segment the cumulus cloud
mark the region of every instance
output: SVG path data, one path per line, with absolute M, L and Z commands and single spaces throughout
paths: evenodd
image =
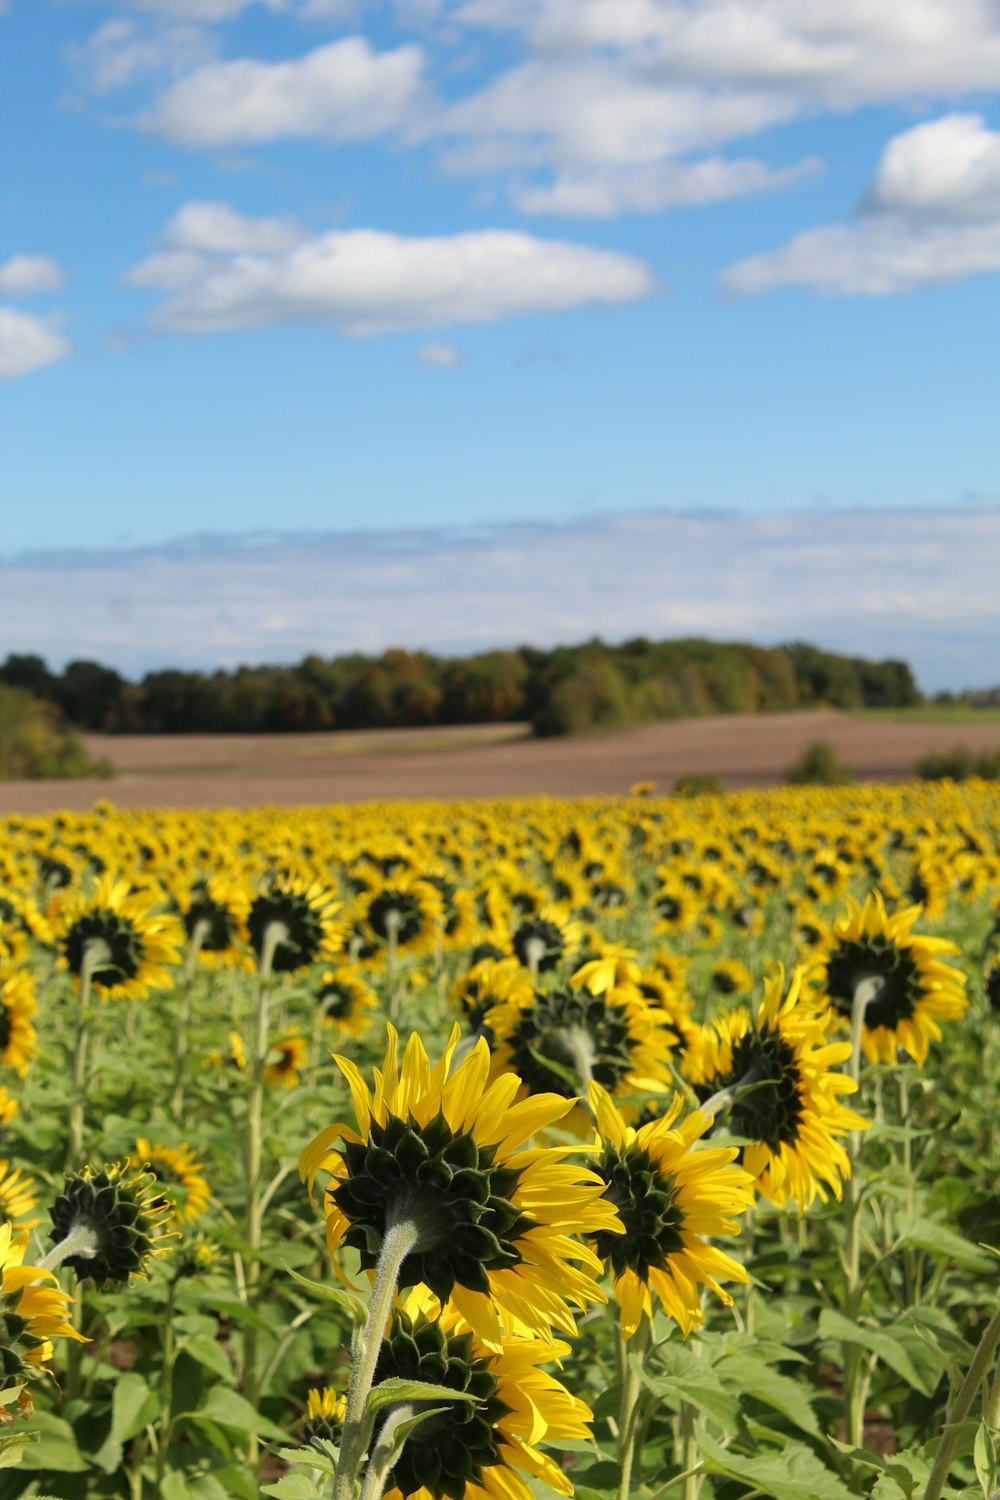
M 736 294 L 755 294 L 783 285 L 797 285 L 836 295 L 887 295 L 1000 270 L 1000 134 L 987 128 L 981 116 L 952 114 L 916 127 L 890 140 L 855 223 L 827 226 L 804 232 L 776 250 L 741 261 L 723 275 L 724 286 Z
M 994 562 L 1000 548 L 1000 507 L 943 510 L 794 513 L 767 516 L 651 514 L 595 517 L 561 526 L 510 524 L 464 533 L 451 530 L 205 539 L 142 551 L 37 555 L 0 564 L 0 633 L 11 651 L 40 651 L 55 662 L 86 654 L 134 673 L 155 665 L 233 665 L 246 660 L 294 660 L 309 652 L 373 651 L 400 644 L 453 652 L 532 642 L 690 634 L 770 643 L 802 637 L 845 652 L 910 659 L 925 689 L 991 681 L 1000 621 Z
M 458 350 L 450 345 L 434 343 L 423 346 L 418 352 L 417 357 L 418 362 L 425 366 L 437 368 L 457 368 L 464 362 Z
M 653 277 L 644 263 L 632 257 L 508 231 L 490 230 L 430 238 L 405 237 L 368 229 L 327 232 L 295 240 L 282 249 L 276 240 L 283 221 L 242 219 L 222 205 L 199 204 L 195 215 L 188 204 L 167 229 L 168 247 L 132 269 L 126 279 L 133 285 L 159 287 L 173 293 L 154 314 L 158 324 L 178 332 L 205 333 L 291 322 L 325 322 L 353 336 L 498 320 L 519 314 L 560 312 L 591 303 L 621 304 L 653 293 Z
M 217 147 L 253 144 L 292 138 L 317 137 L 331 143 L 373 139 L 411 119 L 421 95 L 422 51 L 412 44 L 377 54 L 363 36 L 352 36 L 324 45 L 292 61 L 271 63 L 244 59 L 212 63 L 179 80 L 160 99 L 143 123 L 148 130 L 186 147 Z
M 64 358 L 70 351 L 70 344 L 52 325 L 49 320 L 30 315 L 13 308 L 0 306 L 0 380 L 15 379 Z
M 0 296 L 16 297 L 46 292 L 59 289 L 65 282 L 65 274 L 55 261 L 45 255 L 16 255 L 0 266 Z

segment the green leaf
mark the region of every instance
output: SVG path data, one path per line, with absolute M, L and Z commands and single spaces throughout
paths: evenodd
M 284 1476 L 275 1483 L 263 1487 L 262 1494 L 276 1498 L 276 1500 L 315 1500 L 323 1493 L 307 1475 L 300 1473 L 293 1473 Z
M 146 1425 L 154 1420 L 159 1411 L 160 1402 L 141 1375 L 133 1371 L 123 1374 L 115 1383 L 112 1399 L 111 1435 L 118 1443 L 124 1443 L 141 1431 Z
M 388 1405 L 413 1401 L 457 1401 L 477 1404 L 477 1398 L 472 1394 L 436 1384 L 390 1377 L 371 1389 L 366 1402 L 366 1416 L 370 1417 Z
M 31 1432 L 19 1432 L 8 1434 L 0 1438 L 0 1469 L 10 1468 L 20 1464 L 26 1449 L 38 1441 L 38 1435 Z
M 194 1360 L 210 1369 L 228 1382 L 232 1381 L 234 1373 L 232 1363 L 223 1347 L 214 1339 L 198 1336 L 182 1340 L 178 1346 L 178 1352 L 185 1352 Z
M 956 1233 L 933 1221 L 918 1217 L 901 1222 L 898 1232 L 901 1242 L 945 1257 L 956 1265 L 965 1269 L 984 1271 L 990 1269 L 990 1258 L 985 1251 Z
M 210 1422 L 242 1432 L 280 1439 L 285 1437 L 283 1430 L 254 1409 L 252 1405 L 236 1392 L 221 1386 L 215 1386 L 211 1390 L 205 1403 L 198 1411 L 185 1413 L 188 1418 L 199 1421 Z
M 732 1355 L 724 1358 L 715 1367 L 724 1385 L 767 1404 L 779 1412 L 801 1430 L 816 1438 L 822 1435 L 814 1410 L 803 1385 L 751 1356 Z
M 43 1411 L 36 1411 L 31 1426 L 40 1439 L 24 1452 L 21 1463 L 24 1469 L 72 1473 L 85 1471 L 89 1465 L 79 1450 L 73 1430 L 66 1421 Z
M 925 1395 L 931 1395 L 937 1382 L 930 1383 L 918 1368 L 904 1344 L 883 1329 L 873 1329 L 853 1322 L 833 1309 L 822 1309 L 819 1320 L 819 1335 L 824 1339 L 855 1344 L 876 1354 L 903 1379 Z
M 810 1447 L 797 1442 L 789 1442 L 781 1452 L 756 1456 L 737 1455 L 725 1449 L 702 1433 L 700 1444 L 703 1459 L 708 1470 L 743 1482 L 778 1500 L 857 1500 L 836 1475 L 826 1468 Z
M 612 1460 L 601 1460 L 584 1468 L 573 1470 L 574 1493 L 580 1495 L 582 1486 L 605 1491 L 617 1491 L 621 1480 L 621 1466 Z
M 997 1466 L 997 1457 L 993 1437 L 985 1421 L 981 1421 L 974 1441 L 973 1456 L 976 1473 L 982 1488 L 984 1500 L 988 1500 L 994 1489 Z
M 314 1281 L 302 1275 L 286 1264 L 284 1268 L 293 1279 L 320 1299 L 332 1303 L 350 1316 L 355 1329 L 363 1329 L 367 1323 L 368 1313 L 367 1307 L 361 1298 L 343 1288 Z
M 648 1371 L 634 1356 L 629 1356 L 629 1363 L 647 1389 L 676 1407 L 682 1402 L 686 1402 L 732 1430 L 739 1420 L 739 1401 L 723 1388 L 716 1370 L 679 1345 L 668 1345 L 660 1351 L 656 1373 Z

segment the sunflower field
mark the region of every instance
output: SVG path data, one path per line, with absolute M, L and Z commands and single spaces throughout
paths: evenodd
M 621 1500 L 952 1500 L 1000 1497 L 1000 789 L 971 782 L 661 798 L 638 786 L 630 797 L 188 813 L 115 811 L 4 820 L 0 845 L 0 1496 L 160 1500 L 524 1500 L 555 1495 Z

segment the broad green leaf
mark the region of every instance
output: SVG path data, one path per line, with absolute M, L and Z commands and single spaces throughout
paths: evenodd
M 264 1486 L 262 1493 L 278 1500 L 316 1500 L 322 1493 L 308 1476 L 299 1472 L 286 1475 L 273 1484 Z
M 739 1480 L 778 1500 L 856 1500 L 837 1475 L 826 1468 L 813 1450 L 797 1442 L 789 1442 L 781 1452 L 752 1456 L 739 1455 L 726 1450 L 703 1433 L 699 1444 L 706 1467 L 710 1471 Z
M 72 1428 L 62 1419 L 42 1411 L 36 1411 L 31 1427 L 38 1435 L 38 1441 L 25 1450 L 21 1463 L 23 1468 L 42 1471 L 71 1473 L 84 1471 L 89 1467 L 86 1460 L 80 1452 Z
M 366 1402 L 366 1413 L 369 1417 L 389 1405 L 403 1402 L 422 1401 L 457 1401 L 467 1403 L 477 1403 L 477 1398 L 471 1394 L 436 1384 L 390 1377 L 371 1389 Z
M 668 1345 L 658 1354 L 656 1371 L 649 1371 L 632 1355 L 628 1361 L 647 1389 L 677 1407 L 684 1401 L 731 1429 L 739 1421 L 739 1401 L 725 1390 L 715 1369 L 681 1346 Z
M 11 1468 L 20 1464 L 26 1449 L 38 1441 L 37 1434 L 30 1432 L 17 1432 L 0 1437 L 0 1469 Z
M 937 1382 L 929 1383 L 918 1368 L 907 1349 L 900 1341 L 885 1330 L 871 1328 L 853 1322 L 833 1309 L 823 1309 L 819 1321 L 820 1338 L 855 1344 L 874 1353 L 907 1382 L 926 1395 L 931 1395 Z
M 228 1382 L 232 1381 L 234 1374 L 232 1363 L 225 1350 L 216 1340 L 198 1336 L 182 1340 L 178 1346 L 178 1352 L 185 1352 L 194 1360 L 210 1369 Z
M 194 1420 L 211 1422 L 242 1432 L 280 1439 L 285 1436 L 282 1429 L 254 1409 L 252 1405 L 236 1392 L 221 1386 L 215 1386 L 210 1390 L 206 1403 L 197 1411 L 184 1414 Z
M 134 1370 L 123 1374 L 115 1383 L 112 1399 L 112 1412 L 111 1435 L 118 1443 L 124 1443 L 141 1431 L 159 1413 L 160 1401 L 141 1376 Z
M 758 1360 L 746 1355 L 732 1355 L 721 1360 L 715 1367 L 723 1384 L 734 1390 L 755 1398 L 777 1410 L 803 1431 L 814 1437 L 821 1437 L 821 1430 L 807 1393 L 809 1388 Z
M 969 1270 L 989 1270 L 990 1258 L 983 1249 L 943 1226 L 927 1219 L 915 1217 L 899 1224 L 898 1232 L 901 1242 L 945 1257 L 956 1265 Z

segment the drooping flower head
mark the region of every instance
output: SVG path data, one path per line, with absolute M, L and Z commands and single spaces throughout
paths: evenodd
M 92 897 L 71 902 L 63 915 L 60 941 L 61 961 L 78 980 L 89 965 L 92 985 L 103 998 L 144 998 L 151 989 L 167 987 L 172 981 L 170 970 L 179 961 L 184 932 L 175 915 L 161 909 L 161 898 L 151 889 L 135 891 L 127 880 L 105 875 L 98 882 Z
M 153 1256 L 164 1251 L 171 1210 L 152 1173 L 133 1170 L 126 1161 L 96 1171 L 88 1165 L 81 1172 L 67 1175 L 63 1190 L 51 1207 L 52 1230 L 49 1237 L 55 1247 L 70 1239 L 77 1248 L 63 1258 L 63 1263 L 75 1270 L 78 1278 L 91 1278 L 99 1289 L 125 1286 L 132 1277 L 143 1277 Z
M 697 1110 L 678 1124 L 683 1102 L 677 1094 L 663 1116 L 636 1129 L 628 1125 L 605 1090 L 592 1082 L 588 1097 L 598 1125 L 593 1165 L 606 1184 L 606 1196 L 615 1206 L 626 1231 L 622 1236 L 600 1233 L 592 1238 L 596 1251 L 609 1266 L 626 1339 L 635 1334 L 644 1314 L 651 1319 L 653 1294 L 687 1337 L 702 1321 L 700 1286 L 706 1285 L 728 1306 L 732 1300 L 719 1281 L 748 1281 L 744 1267 L 704 1238 L 738 1233 L 735 1217 L 753 1203 L 751 1175 L 733 1164 L 739 1152 L 733 1147 L 695 1148 L 713 1120 Z
M 23 1264 L 27 1235 L 15 1234 L 10 1223 L 0 1224 L 0 1390 L 5 1390 L 36 1374 L 52 1356 L 52 1338 L 65 1338 L 86 1342 L 69 1322 L 70 1297 L 60 1289 L 54 1275 L 35 1266 Z
M 829 1020 L 803 992 L 803 970 L 794 970 L 787 989 L 781 968 L 765 984 L 764 995 L 754 1016 L 742 1007 L 705 1028 L 691 1061 L 698 1071 L 698 1093 L 705 1097 L 727 1089 L 747 1090 L 735 1096 L 728 1122 L 733 1133 L 751 1142 L 742 1149 L 742 1164 L 752 1175 L 756 1189 L 780 1206 L 793 1198 L 801 1210 L 810 1206 L 817 1196 L 826 1201 L 828 1187 L 839 1199 L 844 1178 L 850 1175 L 850 1163 L 841 1141 L 850 1131 L 867 1128 L 868 1122 L 840 1102 L 857 1087 L 851 1076 L 836 1070 L 850 1056 L 850 1041 L 828 1041 Z
M 850 1025 L 855 995 L 861 985 L 868 985 L 871 994 L 864 1013 L 863 1048 L 868 1061 L 893 1063 L 899 1046 L 920 1066 L 926 1061 L 930 1040 L 941 1040 L 940 1021 L 959 1019 L 966 1009 L 965 976 L 943 959 L 960 951 L 951 941 L 911 931 L 921 914 L 920 906 L 909 906 L 889 916 L 880 893 L 872 892 L 861 906 L 848 895 L 846 914 L 835 920 L 832 936 L 815 972 L 816 981 L 840 1016 Z
M 331 1174 L 324 1198 L 328 1247 L 334 1259 L 342 1243 L 359 1251 L 363 1268 L 374 1268 L 388 1227 L 406 1218 L 418 1227 L 417 1243 L 402 1265 L 402 1285 L 427 1285 L 443 1303 L 451 1300 L 480 1338 L 497 1347 L 503 1325 L 546 1334 L 551 1327 L 575 1331 L 570 1304 L 580 1307 L 604 1299 L 596 1283 L 598 1257 L 573 1235 L 616 1228 L 614 1207 L 601 1201 L 603 1183 L 590 1170 L 570 1160 L 571 1147 L 530 1147 L 530 1137 L 561 1119 L 576 1102 L 550 1093 L 515 1102 L 522 1080 L 510 1073 L 489 1084 L 490 1052 L 483 1038 L 452 1072 L 460 1031 L 457 1025 L 439 1062 L 432 1068 L 419 1036 L 411 1036 L 399 1065 L 396 1030 L 388 1025 L 388 1047 L 372 1093 L 352 1061 L 335 1058 L 351 1090 L 357 1125 L 334 1124 L 323 1130 L 303 1152 L 299 1170 L 311 1189 L 320 1170 Z
M 350 966 L 343 965 L 324 972 L 316 996 L 317 1004 L 322 1013 L 324 1023 L 333 1025 L 339 1035 L 361 1038 L 371 1024 L 372 1012 L 377 1007 L 377 997 L 358 972 Z
M 268 1087 L 294 1087 L 298 1081 L 300 1072 L 307 1062 L 308 1056 L 308 1043 L 305 1037 L 297 1033 L 292 1033 L 271 1043 L 272 1060 L 265 1067 L 265 1081 Z
M 342 927 L 336 918 L 341 905 L 322 883 L 293 876 L 274 881 L 252 901 L 247 922 L 251 946 L 260 964 L 267 952 L 272 972 L 287 973 L 306 967 L 319 958 L 334 955 L 343 939 Z
M 569 1346 L 559 1340 L 518 1338 L 504 1339 L 498 1348 L 486 1346 L 451 1308 L 431 1319 L 422 1308 L 427 1299 L 416 1293 L 395 1313 L 376 1368 L 375 1381 L 393 1377 L 441 1384 L 477 1397 L 478 1405 L 455 1404 L 421 1424 L 410 1436 L 390 1477 L 385 1500 L 533 1500 L 528 1478 L 536 1479 L 563 1495 L 572 1495 L 572 1485 L 558 1464 L 537 1446 L 543 1440 L 583 1440 L 589 1437 L 590 1409 L 541 1367 L 569 1353 Z
M 244 883 L 214 872 L 206 878 L 195 881 L 181 903 L 183 925 L 189 942 L 197 940 L 199 961 L 210 966 L 243 966 L 249 962 L 247 921 L 251 905 L 248 891 Z

